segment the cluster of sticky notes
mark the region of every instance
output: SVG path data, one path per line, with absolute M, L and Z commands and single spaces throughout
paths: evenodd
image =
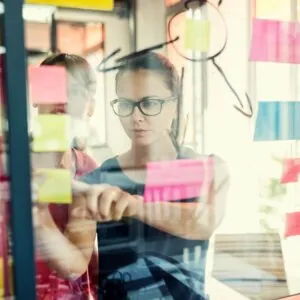
M 37 170 L 39 178 L 36 180 L 39 180 L 38 185 L 37 197 L 36 200 L 42 203 L 52 203 L 67 204 L 71 203 L 72 197 L 71 191 L 72 175 L 70 170 L 62 169 L 39 169 Z
M 147 164 L 147 175 L 144 196 L 144 202 L 153 202 L 174 201 L 182 199 L 189 199 L 196 198 L 207 195 L 213 176 L 213 160 L 209 157 L 199 159 L 185 159 L 173 161 L 157 162 L 152 162 Z
M 252 44 L 250 56 L 250 60 L 255 61 L 260 61 L 284 63 L 296 64 L 300 64 L 300 23 L 296 22 L 285 22 L 276 20 L 254 19 L 252 27 Z
M 55 151 L 62 152 L 67 151 L 70 147 L 70 117 L 67 115 L 53 115 L 42 115 L 36 116 L 34 120 L 33 133 L 33 151 L 38 152 L 48 152 Z
M 63 104 L 67 103 L 68 96 L 67 91 L 68 84 L 67 83 L 67 72 L 65 68 L 61 66 L 30 66 L 28 70 L 28 75 L 29 97 L 30 101 L 34 104 L 59 104 L 57 103 Z
M 289 183 L 293 183 L 298 181 L 298 176 L 300 172 L 300 158 L 289 158 L 283 160 L 283 170 L 281 178 L 281 183 L 285 183 L 283 184 Z
M 258 113 L 256 123 L 254 139 L 256 141 L 267 141 L 290 140 L 296 140 L 300 139 L 300 102 L 293 101 L 287 102 L 281 102 L 276 101 L 272 102 L 259 102 Z
M 285 229 L 284 236 L 287 237 L 296 236 L 300 235 L 300 210 L 299 212 L 295 212 L 287 213 L 286 216 L 285 225 Z
M 186 18 L 185 22 L 185 26 L 184 43 L 185 49 L 190 50 L 202 52 L 208 52 L 210 45 L 210 23 L 208 20 L 204 20 L 191 18 Z

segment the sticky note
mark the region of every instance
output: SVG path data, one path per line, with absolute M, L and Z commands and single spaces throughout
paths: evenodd
M 143 201 L 148 202 L 173 201 L 183 199 L 196 198 L 207 195 L 209 187 L 212 181 L 213 175 L 213 162 L 212 158 L 205 158 L 194 160 L 185 159 L 172 161 L 158 162 L 152 162 L 147 164 L 147 175 Z
M 300 64 L 300 23 L 296 22 L 284 22 L 276 20 L 272 20 L 254 19 L 252 26 L 252 40 L 250 56 L 250 61 L 258 61 L 273 62 L 295 64 Z
M 207 20 L 198 20 L 196 19 L 186 18 L 185 24 L 184 45 L 187 50 L 191 50 L 203 52 L 207 52 L 209 50 L 210 42 L 210 22 Z
M 61 169 L 37 169 L 37 173 L 42 175 L 39 183 L 38 184 L 37 201 L 44 203 L 53 203 L 66 204 L 71 203 L 71 191 L 72 175 L 69 170 Z
M 31 65 L 28 70 L 28 76 L 29 96 L 30 102 L 34 104 L 63 104 L 67 103 L 67 92 L 68 88 L 67 79 L 67 73 L 64 67 L 56 66 L 42 66 L 36 67 Z
M 291 158 L 287 159 L 284 159 L 283 162 L 283 170 L 281 179 L 281 183 L 290 183 L 297 182 L 298 180 L 298 176 L 300 172 L 300 158 Z
M 278 101 L 274 102 L 259 102 L 258 113 L 256 123 L 254 138 L 255 141 L 267 141 L 290 140 L 296 140 L 300 139 L 300 102 L 293 101 L 289 102 L 281 102 Z
M 63 152 L 69 149 L 71 144 L 70 137 L 70 117 L 66 115 L 40 115 L 35 117 L 33 125 L 33 152 L 42 152 L 61 151 Z
M 24 2 L 31 4 L 36 4 L 51 5 L 60 7 L 77 8 L 95 10 L 104 10 L 109 11 L 113 10 L 114 6 L 114 0 L 62 0 L 27 0 Z
M 300 300 L 300 294 L 296 294 L 294 295 L 288 296 L 283 298 L 277 299 L 280 300 Z
M 287 214 L 286 213 L 285 228 L 285 237 L 297 236 L 300 235 L 300 212 L 292 212 Z

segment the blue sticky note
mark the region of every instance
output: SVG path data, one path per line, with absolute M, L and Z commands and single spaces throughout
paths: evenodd
M 287 102 L 281 102 L 275 101 L 273 102 L 260 102 L 259 105 L 254 138 L 255 141 L 269 141 L 300 140 L 300 102 L 293 101 Z

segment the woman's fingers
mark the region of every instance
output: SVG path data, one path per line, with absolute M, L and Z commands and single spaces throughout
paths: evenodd
M 119 220 L 123 217 L 126 210 L 130 207 L 130 203 L 132 200 L 132 196 L 126 193 L 121 193 L 121 197 L 116 201 L 113 207 L 113 216 L 114 220 L 118 221 Z
M 96 220 L 94 221 L 106 222 L 114 220 L 119 220 L 126 215 L 127 217 L 136 215 L 138 208 L 142 202 L 142 197 L 138 196 L 133 196 L 123 191 L 117 187 L 112 187 L 103 183 L 98 185 L 90 185 L 88 191 L 82 192 L 81 194 L 85 199 L 84 205 L 77 206 L 72 213 L 75 216 L 82 218 L 86 218 Z M 85 185 L 83 190 L 87 190 Z
M 113 204 L 118 202 L 122 193 L 120 189 L 116 188 L 109 188 L 102 193 L 98 200 L 98 209 L 100 217 L 104 219 L 105 220 L 111 220 L 113 217 L 113 210 L 112 208 Z

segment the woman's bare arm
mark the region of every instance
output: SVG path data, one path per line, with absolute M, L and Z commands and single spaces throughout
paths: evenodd
M 53 269 L 63 278 L 76 278 L 83 274 L 87 269 L 94 247 L 96 232 L 96 222 L 77 216 L 71 212 L 84 205 L 85 198 L 78 196 L 73 198 L 72 206 L 70 204 L 69 215 L 69 220 L 64 233 L 61 232 L 57 227 L 52 217 L 48 208 L 34 212 L 40 220 L 35 227 L 36 243 L 39 254 L 49 265 Z

